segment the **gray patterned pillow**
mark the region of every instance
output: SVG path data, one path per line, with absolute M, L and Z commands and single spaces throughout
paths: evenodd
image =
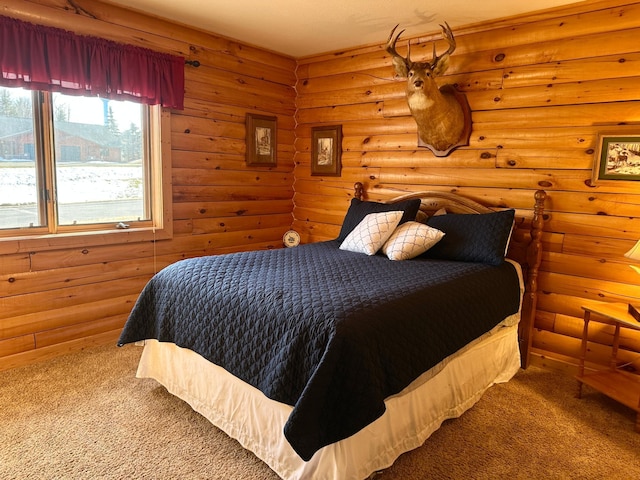
M 378 202 L 364 201 L 354 198 L 351 202 L 350 206 L 344 218 L 340 233 L 337 240 L 341 242 L 345 240 L 347 236 L 364 218 L 367 214 L 374 213 L 392 211 L 404 211 L 403 216 L 399 224 L 401 224 L 407 221 L 411 221 L 415 220 L 418 211 L 421 203 L 420 199 L 414 199 L 392 204 L 380 203 Z
M 441 231 L 419 222 L 406 222 L 396 228 L 391 236 L 383 246 L 381 251 L 391 260 L 406 260 L 411 259 L 425 252 L 441 240 L 444 235 Z
M 403 214 L 402 210 L 387 212 L 373 213 L 366 216 L 349 234 L 339 248 L 345 250 L 371 255 L 375 255 L 395 230 Z

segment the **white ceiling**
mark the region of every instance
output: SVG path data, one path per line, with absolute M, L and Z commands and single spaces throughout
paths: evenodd
M 349 47 L 385 42 L 391 29 L 398 23 L 406 30 L 404 36 L 413 36 L 439 30 L 438 24 L 447 21 L 454 31 L 456 27 L 577 2 L 573 0 L 442 0 L 438 2 L 419 2 L 415 0 L 104 0 L 109 2 L 175 21 L 270 50 L 295 57 L 300 57 L 339 50 Z

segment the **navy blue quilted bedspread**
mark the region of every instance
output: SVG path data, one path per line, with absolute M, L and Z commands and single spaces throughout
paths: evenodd
M 417 258 L 409 261 L 391 261 L 382 255 L 371 256 L 339 250 L 337 240 L 284 249 L 246 252 L 189 259 L 170 265 L 151 279 L 142 292 L 118 340 L 120 345 L 146 339 L 155 339 L 191 349 L 255 387 L 271 399 L 294 406 L 283 433 L 301 458 L 308 461 L 319 448 L 354 434 L 385 412 L 384 398 L 400 391 L 418 376 L 518 310 L 520 293 L 517 274 L 513 265 L 506 262 L 498 266 Z

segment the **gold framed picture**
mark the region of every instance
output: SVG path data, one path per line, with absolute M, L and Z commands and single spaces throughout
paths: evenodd
M 342 131 L 342 125 L 335 125 L 330 126 L 312 127 L 311 144 L 312 148 L 311 169 L 311 175 L 341 176 Z
M 592 173 L 592 184 L 594 185 L 600 181 L 614 180 L 620 180 L 635 181 L 640 180 L 640 134 L 621 134 L 601 133 L 598 138 L 598 147 Z
M 275 166 L 277 163 L 277 117 L 246 113 L 246 164 L 252 166 Z

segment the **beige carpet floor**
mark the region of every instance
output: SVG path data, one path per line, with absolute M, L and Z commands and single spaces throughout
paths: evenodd
M 131 345 L 122 348 L 108 346 L 90 349 L 43 363 L 0 373 L 0 479 L 180 479 L 273 480 L 278 478 L 267 466 L 154 381 L 135 379 L 135 370 L 141 349 Z M 474 407 L 457 419 L 448 421 L 419 448 L 400 457 L 393 466 L 376 476 L 375 480 L 476 479 L 640 479 L 640 435 L 634 431 L 635 412 L 586 387 L 583 399 L 574 399 L 575 381 L 563 374 L 532 367 L 519 373 L 508 383 L 492 387 Z

